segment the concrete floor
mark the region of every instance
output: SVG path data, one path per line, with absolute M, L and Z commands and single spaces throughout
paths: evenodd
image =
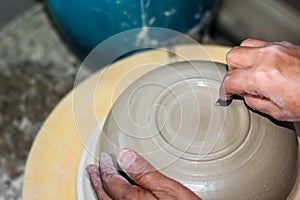
M 13 19 L 20 14 L 21 14 L 26 10 L 30 8 L 36 1 L 37 0 L 0 0 L 0 27 L 1 27 L 8 22 Z
M 66 93 L 72 89 L 77 69 L 80 64 L 77 60 L 64 44 L 46 14 L 44 7 L 41 3 L 37 3 L 33 8 L 28 10 L 23 16 L 14 20 L 1 28 L 0 33 L 0 140 L 0 200 L 22 200 L 21 194 L 24 170 L 29 150 L 38 130 L 50 112 Z

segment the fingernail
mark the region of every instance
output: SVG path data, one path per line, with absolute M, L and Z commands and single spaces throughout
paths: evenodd
M 131 151 L 127 149 L 123 149 L 119 154 L 119 163 L 121 166 L 122 167 L 128 168 L 129 167 L 134 163 L 136 159 L 136 155 Z
M 90 165 L 86 166 L 85 170 L 86 168 L 86 172 L 87 171 L 94 169 L 94 165 L 92 164 L 88 164 Z

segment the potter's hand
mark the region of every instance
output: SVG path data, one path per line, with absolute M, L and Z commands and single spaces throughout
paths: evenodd
M 235 47 L 227 53 L 227 62 L 229 71 L 224 78 L 223 83 L 220 89 L 220 100 L 227 100 L 233 94 L 237 94 L 243 97 L 246 104 L 256 110 L 270 115 L 278 120 L 293 121 L 300 120 L 300 47 L 287 42 L 268 42 L 252 39 L 248 39 L 242 42 L 241 46 Z
M 102 200 L 118 199 L 126 199 L 131 200 L 146 199 L 180 199 L 199 200 L 199 198 L 191 191 L 179 183 L 163 175 L 154 169 L 148 162 L 135 152 L 129 149 L 123 149 L 119 155 L 118 162 L 120 166 L 137 185 L 132 185 L 116 171 L 111 158 L 107 153 L 101 153 L 100 158 L 100 166 L 90 165 L 87 167 L 87 171 L 90 177 L 91 183 L 98 198 Z

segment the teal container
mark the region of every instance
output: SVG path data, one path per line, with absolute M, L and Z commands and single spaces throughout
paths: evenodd
M 67 43 L 81 59 L 85 58 L 88 53 L 96 46 L 108 38 L 114 35 L 130 29 L 145 27 L 158 27 L 171 29 L 182 33 L 186 33 L 194 27 L 198 25 L 200 35 L 205 29 L 209 21 L 207 17 L 212 12 L 215 0 L 71 0 L 46 0 L 47 7 L 57 26 L 60 32 Z

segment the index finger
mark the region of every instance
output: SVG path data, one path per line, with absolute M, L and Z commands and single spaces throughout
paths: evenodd
M 231 71 L 226 74 L 220 88 L 220 99 L 224 100 L 228 100 L 233 94 L 236 94 L 242 96 L 245 94 L 257 95 L 257 92 L 253 86 L 253 82 L 252 84 L 250 77 L 249 79 L 249 69 L 237 69 L 232 71 Z
M 102 200 L 112 200 L 106 193 L 103 188 L 102 186 L 101 177 L 100 179 L 100 174 L 98 166 L 91 164 L 87 166 L 86 169 L 90 178 L 90 181 L 92 186 L 94 190 L 97 195 L 98 198 Z
M 226 57 L 226 61 L 230 72 L 231 70 L 242 68 L 248 68 L 254 66 L 256 66 L 261 58 L 262 54 L 261 49 L 260 47 L 252 47 L 242 46 L 238 46 L 233 48 L 227 53 Z

